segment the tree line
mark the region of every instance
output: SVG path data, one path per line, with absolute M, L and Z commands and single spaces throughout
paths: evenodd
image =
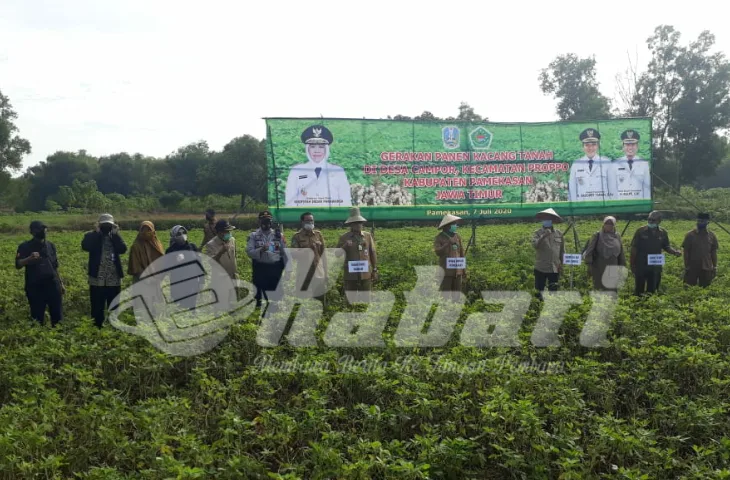
M 730 63 L 722 52 L 714 52 L 715 37 L 707 30 L 686 45 L 680 42 L 680 33 L 671 26 L 661 25 L 646 41 L 650 59 L 644 70 L 639 71 L 637 62 L 629 60 L 626 70 L 617 75 L 618 92 L 612 99 L 601 92 L 596 73 L 596 60 L 569 53 L 557 56 L 538 76 L 540 91 L 555 98 L 557 115 L 560 120 L 584 121 L 633 116 L 653 117 L 653 146 L 654 172 L 673 186 L 730 187 L 730 143 L 726 134 L 730 124 Z M 20 136 L 14 121 L 17 117 L 8 98 L 0 93 L 0 208 L 18 211 L 63 210 L 152 210 L 198 211 L 205 206 L 229 210 L 241 210 L 266 203 L 267 168 L 265 140 L 246 135 L 233 139 L 219 151 L 211 150 L 205 141 L 189 144 L 162 158 L 122 152 L 97 158 L 83 149 L 76 152 L 58 151 L 14 179 L 9 173 L 20 171 L 23 156 L 31 152 L 31 143 Z M 462 102 L 456 117 L 440 118 L 427 110 L 414 117 L 400 114 L 386 117 L 394 120 L 449 121 L 490 121 L 487 117 L 477 114 L 468 103 Z

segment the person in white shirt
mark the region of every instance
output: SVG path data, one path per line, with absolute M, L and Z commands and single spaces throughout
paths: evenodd
M 321 125 L 314 125 L 307 128 L 301 135 L 301 139 L 305 146 L 305 151 L 309 162 L 293 166 L 288 176 L 285 194 L 285 207 L 308 207 L 315 206 L 348 207 L 352 205 L 350 184 L 343 168 L 328 162 L 330 151 L 330 145 L 333 141 L 333 136 L 329 129 Z
M 589 128 L 582 131 L 579 137 L 582 143 L 585 154 L 582 158 L 574 161 L 571 167 L 569 181 L 569 201 L 573 202 L 580 201 L 598 201 L 611 200 L 613 193 L 608 187 L 608 175 L 612 161 L 607 157 L 603 157 L 598 154 L 600 138 L 600 133 L 595 129 Z
M 610 189 L 615 193 L 614 199 L 618 200 L 639 199 L 651 199 L 651 175 L 649 162 L 637 156 L 640 135 L 636 130 L 628 129 L 621 134 L 621 138 L 625 155 L 614 162 L 611 166 L 608 179 Z

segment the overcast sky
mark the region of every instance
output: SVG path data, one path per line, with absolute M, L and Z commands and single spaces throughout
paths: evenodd
M 123 151 L 161 157 L 188 143 L 205 139 L 214 150 L 243 133 L 264 137 L 266 116 L 384 117 L 397 114 L 416 115 L 427 109 L 439 116 L 456 115 L 459 103 L 464 100 L 492 121 L 550 121 L 556 119 L 555 101 L 539 92 L 538 74 L 556 55 L 567 53 L 596 57 L 602 92 L 612 98 L 615 93 L 614 76 L 626 68 L 628 52 L 643 66 L 649 60 L 646 40 L 658 24 L 669 24 L 680 30 L 684 44 L 706 29 L 716 35 L 718 49 L 730 53 L 729 8 L 719 1 L 641 1 L 637 2 L 545 1 L 345 1 L 272 1 L 62 0 L 0 0 L 0 88 L 17 110 L 20 133 L 32 143 L 33 153 L 25 159 L 24 168 L 39 162 L 57 150 L 85 150 L 97 156 Z

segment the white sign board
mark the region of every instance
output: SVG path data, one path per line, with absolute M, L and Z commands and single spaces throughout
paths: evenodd
M 463 257 L 448 257 L 446 260 L 446 269 L 466 269 L 466 259 Z
M 582 257 L 580 254 L 573 254 L 565 253 L 563 259 L 563 264 L 568 265 L 581 265 Z
M 649 254 L 647 264 L 651 266 L 661 266 L 665 265 L 665 255 L 663 254 Z
M 359 261 L 348 261 L 348 269 L 349 273 L 365 273 L 369 272 L 369 267 L 368 260 L 363 260 Z

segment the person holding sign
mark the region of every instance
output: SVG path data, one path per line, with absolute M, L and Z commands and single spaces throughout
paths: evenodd
M 361 216 L 359 207 L 351 207 L 349 216 L 344 225 L 349 225 L 351 230 L 340 237 L 336 248 L 344 250 L 345 257 L 344 274 L 344 291 L 361 292 L 370 292 L 372 288 L 372 281 L 377 281 L 377 267 L 376 248 L 374 240 L 370 234 L 362 230 L 363 225 L 367 220 Z M 343 254 L 338 252 L 340 256 Z
M 684 250 L 684 259 L 685 267 L 684 282 L 686 285 L 693 286 L 698 284 L 702 287 L 708 287 L 716 275 L 718 242 L 716 235 L 707 229 L 710 217 L 709 213 L 699 213 L 697 217 L 697 227 L 686 234 L 682 246 Z
M 640 296 L 646 293 L 653 293 L 657 291 L 661 282 L 661 276 L 665 259 L 662 250 L 679 257 L 683 253 L 671 247 L 667 231 L 659 226 L 661 222 L 661 213 L 653 210 L 648 216 L 648 225 L 638 228 L 632 240 L 630 262 L 631 270 L 635 277 L 635 296 Z
M 547 284 L 549 291 L 558 291 L 559 276 L 562 271 L 562 260 L 565 252 L 563 234 L 558 230 L 554 229 L 553 224 L 562 223 L 562 219 L 551 207 L 538 213 L 536 218 L 542 221 L 542 227 L 534 233 L 531 242 L 536 251 L 534 272 L 535 278 L 535 286 L 538 298 L 543 299 L 542 292 Z
M 345 170 L 341 167 L 328 162 L 330 154 L 330 145 L 334 141 L 331 131 L 322 125 L 313 125 L 304 130 L 301 136 L 301 140 L 305 145 L 305 152 L 309 162 L 293 166 L 288 176 L 285 192 L 285 206 L 290 207 L 301 207 L 324 206 L 340 207 L 352 205 L 350 185 Z
M 601 230 L 593 234 L 586 249 L 583 254 L 583 259 L 587 266 L 589 275 L 593 280 L 594 290 L 615 290 L 618 283 L 618 268 L 606 268 L 610 266 L 626 266 L 625 256 L 621 236 L 616 230 L 616 219 L 612 216 L 606 216 Z M 604 283 L 604 279 L 609 284 Z
M 601 135 L 597 129 L 589 128 L 580 133 L 579 138 L 582 143 L 585 154 L 582 158 L 575 160 L 571 166 L 569 180 L 569 201 L 573 202 L 580 201 L 601 201 L 613 199 L 613 192 L 609 190 L 608 175 L 611 165 L 611 160 L 607 157 L 603 157 L 598 154 Z
M 618 159 L 612 164 L 608 174 L 608 182 L 609 188 L 614 194 L 614 200 L 640 199 L 651 199 L 651 175 L 649 162 L 637 156 L 640 135 L 636 130 L 630 129 L 623 132 L 620 137 L 623 145 L 624 156 Z
M 444 296 L 457 302 L 462 289 L 462 281 L 466 273 L 466 262 L 463 244 L 461 238 L 457 232 L 457 223 L 461 221 L 461 218 L 453 215 L 447 214 L 443 218 L 438 228 L 442 231 L 435 237 L 434 244 L 434 251 L 439 259 L 439 265 L 444 271 L 444 277 L 439 289 L 444 292 Z

